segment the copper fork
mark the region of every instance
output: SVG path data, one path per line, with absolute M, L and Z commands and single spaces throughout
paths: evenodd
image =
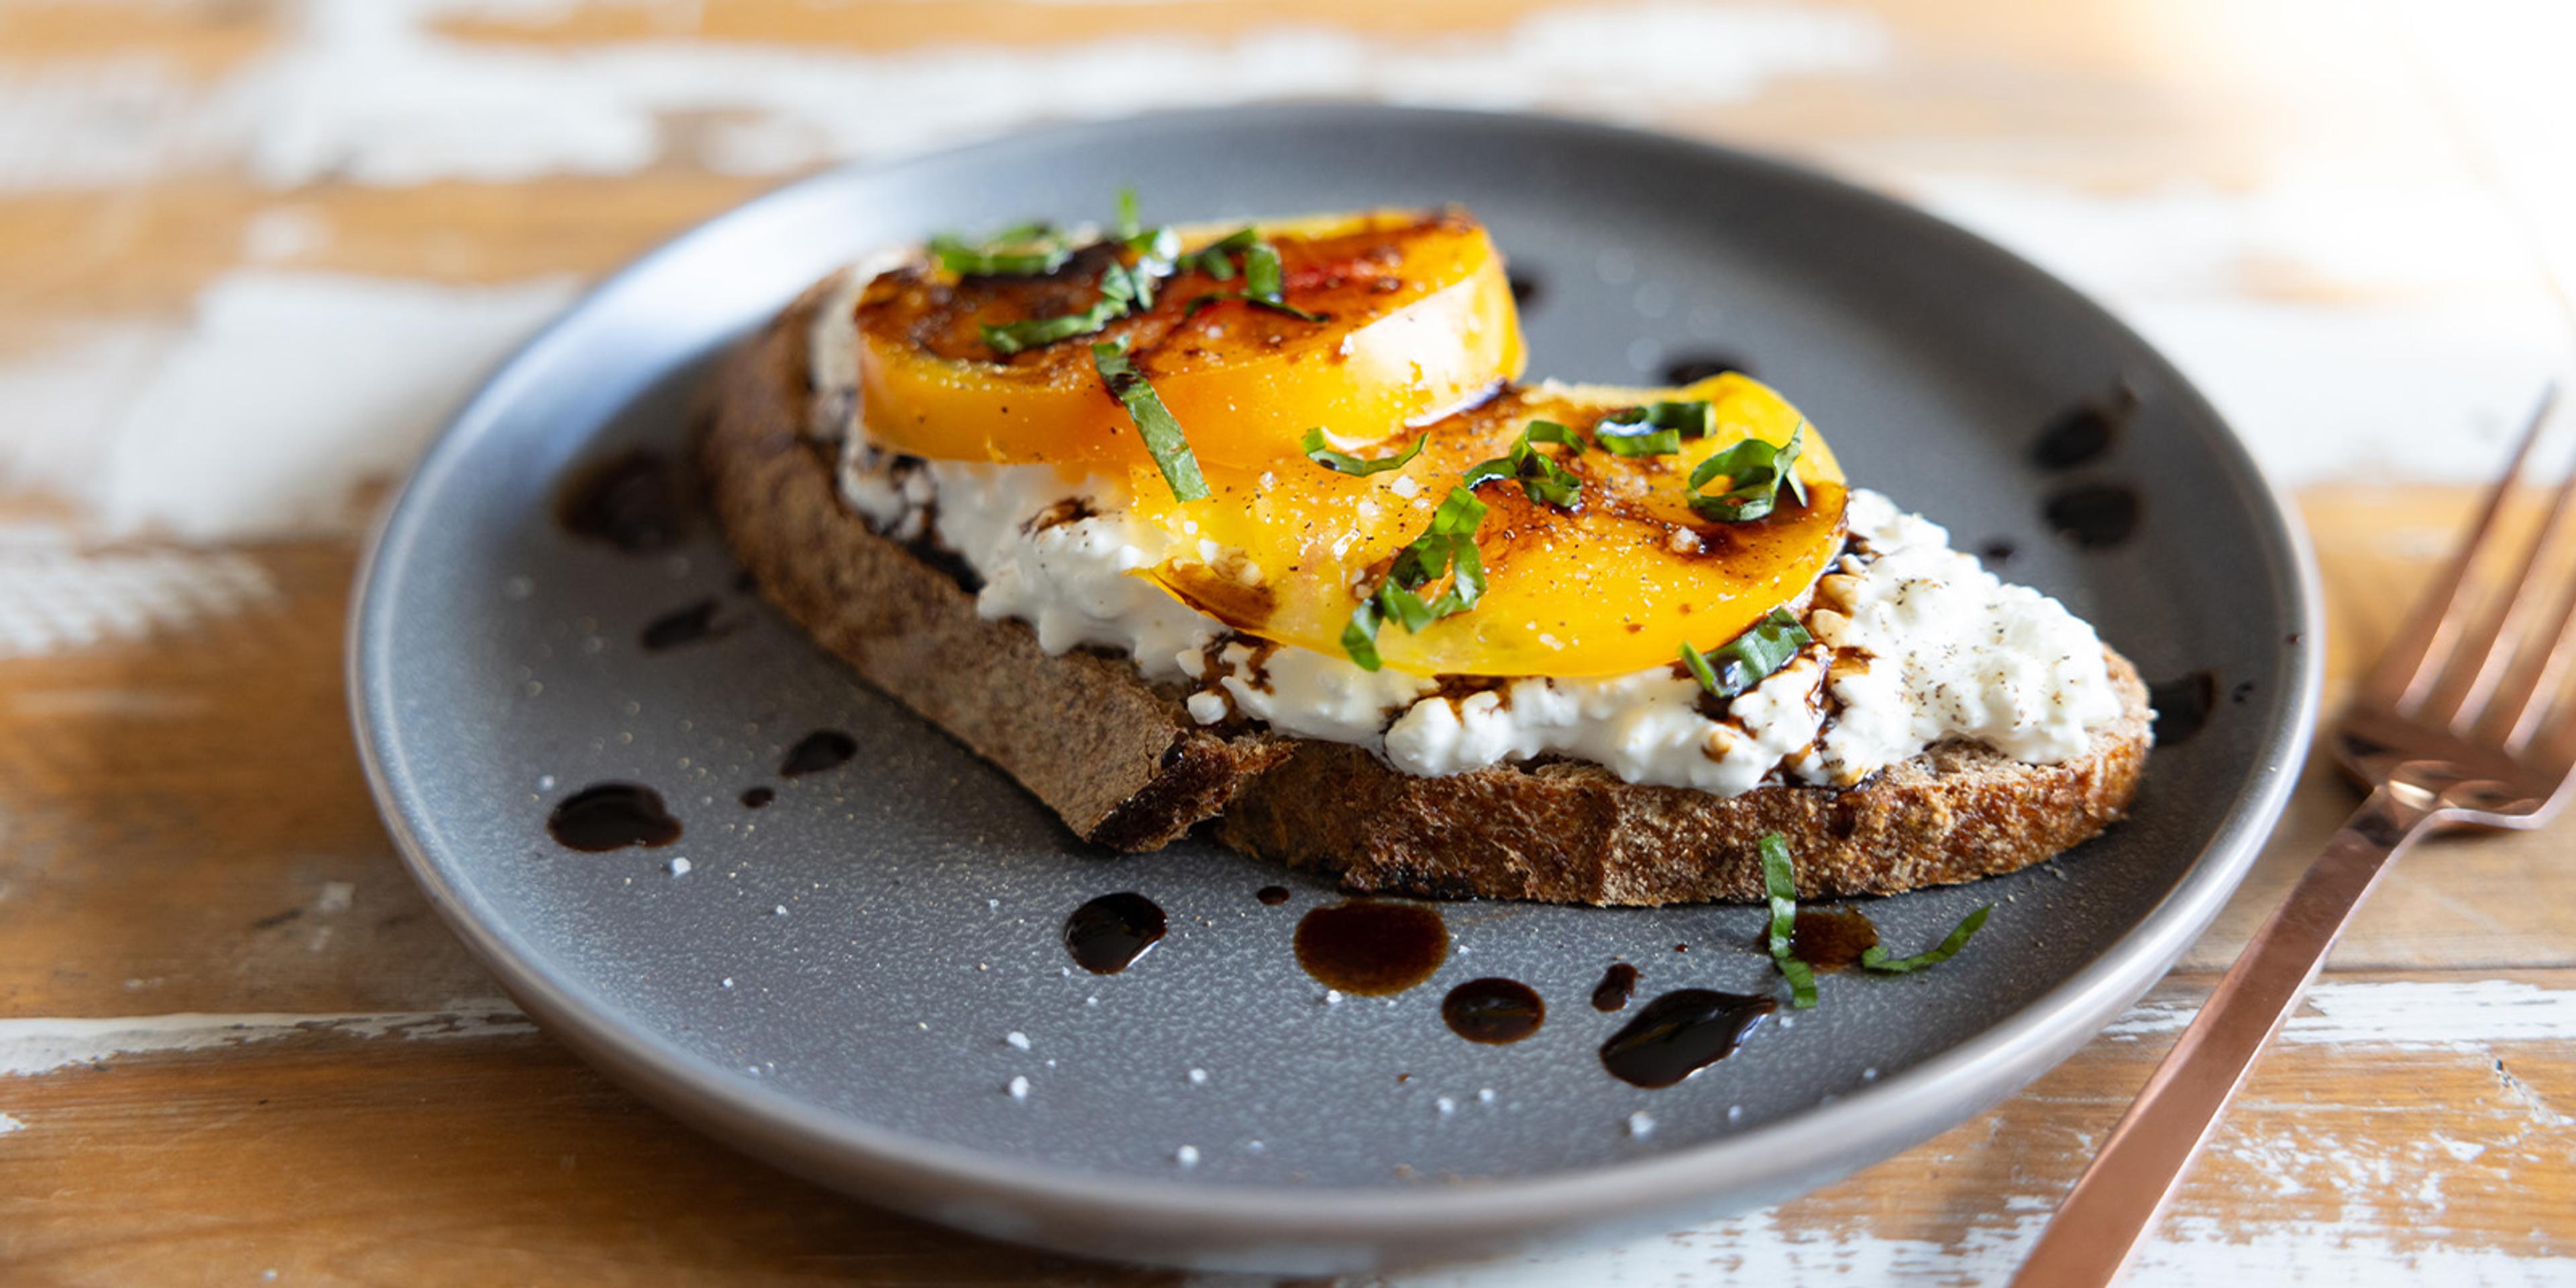
M 2481 577 L 2502 513 L 2549 416 L 2555 389 L 2544 395 L 2505 470 L 2443 572 L 2340 712 L 2329 742 L 2342 768 L 2370 788 L 2368 796 L 2237 959 L 2056 1213 L 2013 1283 L 2018 1288 L 2076 1288 L 2113 1282 L 2157 1223 L 2184 1172 L 2259 1055 L 2314 977 L 2342 930 L 2393 859 L 2431 831 L 2462 826 L 2529 829 L 2540 826 L 2565 803 L 2576 764 L 2576 700 L 2562 691 L 2576 653 L 2576 577 L 2558 569 L 2576 494 L 2576 472 L 2555 488 L 2548 510 L 2509 575 Z

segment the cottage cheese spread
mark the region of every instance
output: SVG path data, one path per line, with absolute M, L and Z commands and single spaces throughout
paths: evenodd
M 1846 786 L 1946 738 L 1976 739 L 2025 762 L 2054 763 L 2079 755 L 2122 711 L 2095 631 L 2052 598 L 1999 580 L 1949 543 L 1946 531 L 1870 491 L 1851 489 L 1847 513 L 1853 548 L 1820 583 L 1806 621 L 1818 642 L 1713 719 L 1701 712 L 1698 683 L 1671 666 L 1600 679 L 1516 678 L 1458 696 L 1425 677 L 1363 669 L 1345 658 L 1296 647 L 1255 646 L 1137 574 L 1178 554 L 1217 563 L 1224 551 L 1172 549 L 1182 539 L 1127 515 L 1124 480 L 1066 475 L 1055 467 L 893 457 L 869 443 L 855 405 L 853 289 L 845 287 L 819 315 L 812 336 L 818 433 L 842 439 L 841 494 L 876 530 L 902 540 L 937 540 L 980 575 L 979 614 L 1027 622 L 1050 654 L 1088 645 L 1129 653 L 1146 679 L 1195 685 L 1186 708 L 1203 725 L 1249 717 L 1284 733 L 1365 746 L 1405 773 L 1436 777 L 1548 754 L 1597 762 L 1627 781 L 1735 795 L 1774 780 Z

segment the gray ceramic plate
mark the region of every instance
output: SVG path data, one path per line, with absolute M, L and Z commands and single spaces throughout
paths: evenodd
M 794 184 L 682 237 L 603 286 L 502 368 L 420 466 L 380 536 L 354 620 L 353 678 L 360 739 L 384 812 L 424 886 L 457 931 L 550 1031 L 673 1113 L 750 1151 L 878 1202 L 980 1233 L 1106 1257 L 1308 1273 L 1678 1224 L 1796 1194 L 1954 1125 L 2061 1059 L 2165 972 L 2243 873 L 2293 781 L 2316 698 L 2316 637 L 2301 549 L 2237 441 L 2170 365 L 2093 305 L 2019 260 L 1907 208 L 1780 164 L 1650 134 L 1518 116 L 1304 105 L 1061 128 Z M 677 551 L 639 559 L 559 532 L 549 502 L 565 472 L 624 444 L 676 445 L 709 359 L 823 273 L 870 247 L 1027 216 L 1098 218 L 1130 182 L 1159 221 L 1392 204 L 1468 203 L 1535 287 L 1525 312 L 1537 372 L 1636 383 L 1694 356 L 1729 355 L 1781 387 L 1828 430 L 1851 475 L 1950 525 L 1964 544 L 2011 543 L 2006 572 L 2063 598 L 2156 680 L 2210 671 L 2221 700 L 2198 735 L 2157 751 L 2133 819 L 2036 871 L 1868 906 L 1899 946 L 1926 944 L 1976 904 L 2001 903 L 1982 939 L 1942 970 L 1905 978 L 1827 977 L 1821 1005 L 1676 1088 L 1643 1091 L 1606 1076 L 1595 1050 L 1622 1023 L 1585 1000 L 1614 957 L 1643 967 L 1643 997 L 1682 986 L 1770 990 L 1752 907 L 1596 910 L 1471 903 L 1446 909 L 1456 949 L 1431 983 L 1392 999 L 1326 1003 L 1289 952 L 1299 914 L 1334 896 L 1306 882 L 1279 908 L 1253 898 L 1280 873 L 1199 842 L 1131 858 L 1084 848 L 1009 780 L 852 676 L 747 595 L 704 525 Z M 670 848 L 577 854 L 548 840 L 549 806 L 602 779 L 655 785 L 686 826 Z M 1115 890 L 1143 891 L 1171 913 L 1171 938 L 1122 976 L 1072 971 L 1058 929 L 1078 903 Z M 1549 1002 L 1546 1027 L 1515 1047 L 1474 1046 L 1446 1032 L 1437 1011 L 1449 986 L 1487 974 L 1527 981 Z M 2142 404 L 2111 454 L 2071 475 L 2039 471 L 2028 446 L 2054 412 L 2128 381 Z M 2134 538 L 2080 549 L 2042 521 L 2046 496 L 2088 482 L 2132 488 L 2144 507 Z M 729 634 L 656 654 L 638 647 L 649 619 L 712 596 Z M 785 748 L 814 729 L 846 730 L 861 754 L 839 771 L 781 781 Z M 737 796 L 767 783 L 778 799 L 753 812 Z

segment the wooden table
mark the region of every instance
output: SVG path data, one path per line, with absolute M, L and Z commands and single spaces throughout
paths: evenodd
M 1466 0 L 1107 4 L 356 0 L 62 3 L 0 3 L 0 1024 L 0 1282 L 42 1285 L 632 1283 L 1133 1284 L 1173 1277 L 1054 1260 L 889 1218 L 739 1158 L 644 1109 L 524 1022 L 432 916 L 389 850 L 351 754 L 341 691 L 341 627 L 362 518 L 477 373 L 579 286 L 645 247 L 798 171 L 1058 115 L 1302 92 L 1457 99 L 1639 118 L 1801 156 L 1984 227 L 2103 293 L 2207 382 L 2297 498 L 2322 554 L 2338 683 L 2377 645 L 2493 459 L 2498 430 L 2568 348 L 2531 256 L 2569 264 L 2576 194 L 2553 13 L 2272 0 L 1727 6 Z M 2565 828 L 2433 844 L 2399 868 L 2252 1083 L 2145 1260 L 2138 1283 L 2576 1283 L 2576 860 Z M 2253 925 L 2350 802 L 2314 767 L 2253 879 L 2177 973 L 2106 1035 L 1997 1110 L 1861 1175 L 1770 1211 L 1615 1250 L 1405 1276 L 1405 1284 L 1996 1283 Z

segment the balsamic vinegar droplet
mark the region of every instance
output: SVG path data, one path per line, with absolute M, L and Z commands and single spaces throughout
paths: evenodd
M 1772 997 L 1740 995 L 1702 989 L 1685 989 L 1663 994 L 1641 1008 L 1634 1019 L 1603 1044 L 1599 1054 L 1605 1068 L 1614 1076 L 1641 1088 L 1669 1087 L 1733 1053 L 1778 1005 Z
M 561 527 L 575 536 L 602 541 L 630 554 L 652 553 L 677 545 L 686 537 L 690 523 L 689 492 L 674 462 L 659 452 L 638 448 L 581 467 L 557 493 L 556 518 Z
M 1711 351 L 1677 358 L 1668 363 L 1663 374 L 1667 384 L 1685 385 L 1729 372 L 1752 376 L 1751 366 L 1741 356 L 1717 351 Z
M 758 809 L 769 805 L 775 799 L 775 793 L 772 788 L 762 785 L 746 789 L 740 796 L 740 802 L 745 808 Z
M 2134 489 L 2117 484 L 2080 484 L 2054 493 L 2044 504 L 2044 518 L 2062 536 L 2084 548 L 2105 548 L 2123 543 L 2135 532 L 2142 510 L 2142 499 Z
M 1838 970 L 1857 964 L 1864 953 L 1879 942 L 1876 927 L 1866 915 L 1854 909 L 1800 908 L 1793 924 L 1791 954 L 1816 970 Z M 1767 952 L 1768 927 L 1754 936 L 1753 947 Z
M 2150 704 L 2154 712 L 2153 735 L 2157 745 L 2171 745 L 2187 740 L 2203 728 L 2217 702 L 2218 684 L 2215 672 L 2205 669 L 2174 679 L 2150 685 Z
M 1163 910 L 1151 900 L 1135 892 L 1122 892 L 1097 897 L 1081 905 L 1067 919 L 1063 933 L 1064 944 L 1078 965 L 1093 974 L 1116 974 L 1125 970 L 1165 936 L 1167 923 Z
M 1619 962 L 1611 965 L 1591 994 L 1591 1003 L 1598 1012 L 1613 1012 L 1623 1010 L 1632 999 L 1639 977 L 1638 969 L 1629 963 Z
M 1546 1014 L 1543 1000 L 1533 989 L 1516 981 L 1500 978 L 1481 978 L 1457 986 L 1443 998 L 1442 1015 L 1447 1026 L 1460 1037 L 1479 1044 L 1500 1045 L 1521 1041 L 1539 1030 Z
M 1293 940 L 1298 963 L 1319 982 L 1345 993 L 1379 996 L 1401 992 L 1428 980 L 1445 958 L 1449 939 L 1440 914 L 1430 906 L 1408 903 L 1354 900 L 1312 909 L 1301 918 Z
M 857 752 L 857 742 L 849 735 L 835 730 L 819 730 L 807 735 L 788 752 L 779 771 L 782 776 L 792 778 L 836 768 L 851 759 Z
M 610 782 L 588 786 L 559 802 L 549 814 L 548 829 L 555 839 L 568 848 L 593 853 L 614 851 L 632 846 L 659 847 L 673 843 L 681 834 L 681 822 L 668 812 L 661 797 L 651 788 L 629 783 Z
M 714 620 L 719 606 L 717 600 L 710 598 L 672 611 L 654 619 L 644 627 L 640 635 L 641 647 L 650 653 L 723 635 L 727 631 L 717 628 Z
M 1291 897 L 1291 891 L 1283 886 L 1272 885 L 1260 888 L 1256 893 L 1256 899 L 1265 906 L 1276 906 L 1286 903 Z
M 2138 395 L 2124 384 L 2113 398 L 2106 401 L 2089 400 L 2071 406 L 2052 417 L 2032 445 L 2029 455 L 2033 464 L 2045 469 L 2060 470 L 2073 468 L 2095 460 L 2111 450 L 2138 404 Z

